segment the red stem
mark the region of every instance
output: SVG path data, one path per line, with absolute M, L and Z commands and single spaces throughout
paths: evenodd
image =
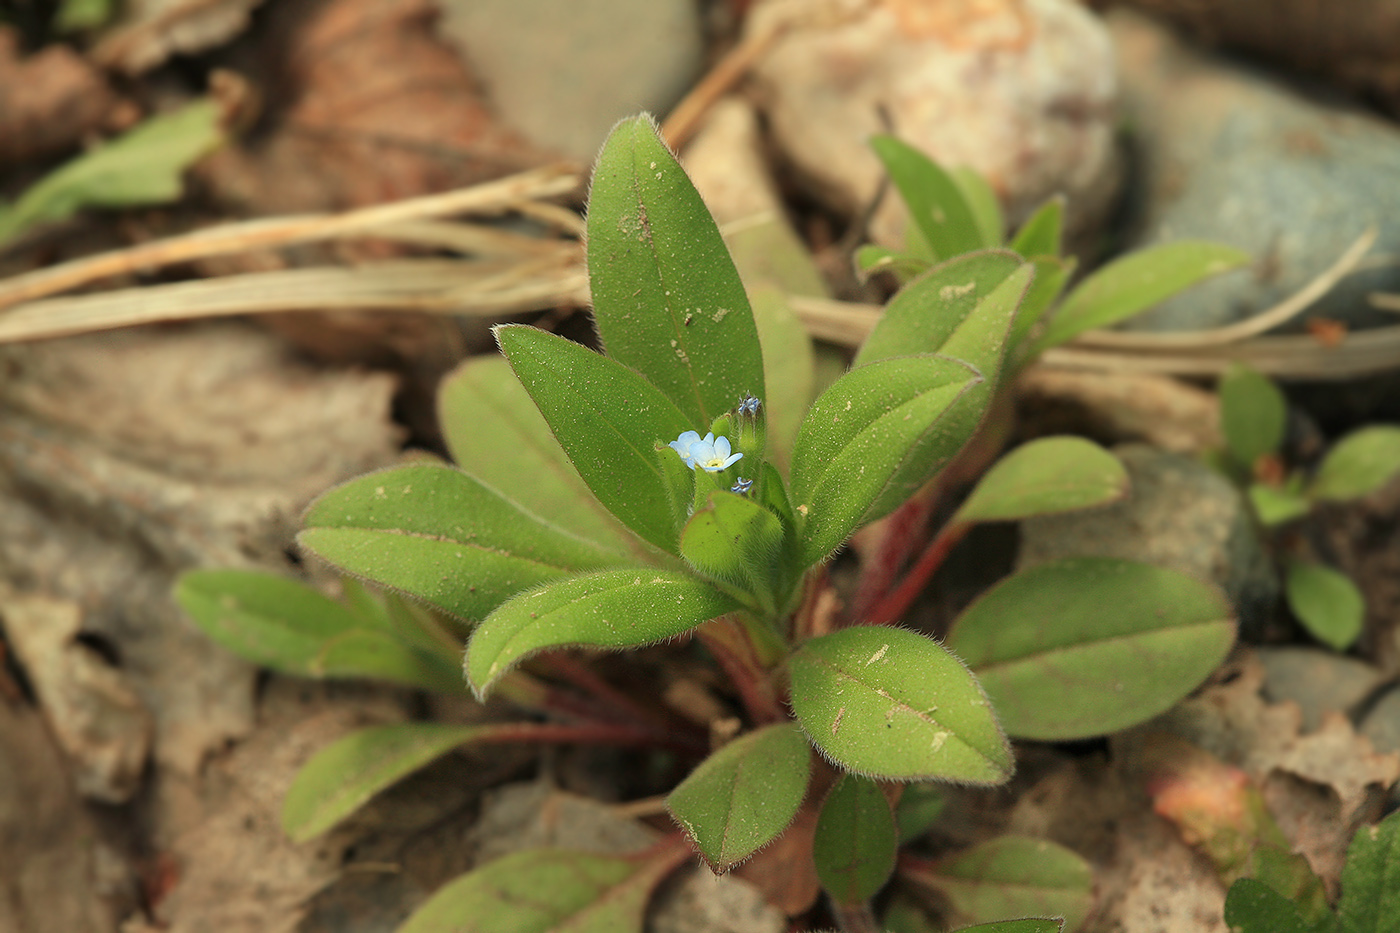
M 644 722 L 663 732 L 669 732 L 677 728 L 678 722 L 667 717 L 660 709 L 643 705 L 629 695 L 613 686 L 584 664 L 562 653 L 555 652 L 537 659 L 549 672 L 574 685 L 622 717 L 623 721 Z
M 768 672 L 759 661 L 747 634 L 737 622 L 727 618 L 720 618 L 708 622 L 696 629 L 697 635 L 711 652 L 736 688 L 745 707 L 755 725 L 784 721 L 787 717 L 773 686 Z
M 472 739 L 471 744 L 534 742 L 552 744 L 572 743 L 629 746 L 667 746 L 684 753 L 707 752 L 707 747 L 696 747 L 696 743 L 649 730 L 623 724 L 594 722 L 578 724 L 538 723 L 501 723 Z
M 932 487 L 921 491 L 897 508 L 886 520 L 884 533 L 876 543 L 868 560 L 863 562 L 853 603 L 852 617 L 858 621 L 866 619 L 876 605 L 886 598 L 900 571 L 923 540 L 922 533 L 939 500 L 940 486 L 935 482 Z
M 895 589 L 886 594 L 871 610 L 864 621 L 870 624 L 887 624 L 900 618 L 927 585 L 930 578 L 942 564 L 952 549 L 968 532 L 973 525 L 965 522 L 953 522 L 943 528 L 928 545 L 916 563 Z

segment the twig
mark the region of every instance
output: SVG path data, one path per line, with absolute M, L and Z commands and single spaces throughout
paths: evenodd
M 716 64 L 673 109 L 661 126 L 661 136 L 673 150 L 681 148 L 693 135 L 711 107 L 737 84 L 760 57 L 766 53 L 787 28 L 787 23 L 780 23 L 760 33 L 745 38 L 721 58 Z

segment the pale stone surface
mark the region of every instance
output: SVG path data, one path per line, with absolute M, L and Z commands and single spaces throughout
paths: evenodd
M 1114 125 L 1115 77 L 1112 50 L 1105 30 L 1093 14 L 1067 0 L 1030 0 L 932 4 L 905 0 L 769 0 L 755 9 L 748 26 L 754 33 L 790 24 L 755 71 L 755 83 L 777 146 L 821 200 L 847 216 L 856 216 L 876 196 L 884 171 L 866 143 L 873 134 L 892 132 L 948 167 L 967 165 L 987 176 L 1015 223 L 1055 193 L 1069 197 L 1068 221 L 1073 225 L 1092 225 L 1108 207 L 1117 183 Z M 900 246 L 905 216 L 897 198 L 888 197 L 874 217 L 871 231 L 877 242 Z
M 442 0 L 442 32 L 461 49 L 471 68 L 482 80 L 500 118 L 543 148 L 554 149 L 584 164 L 591 163 L 613 123 L 643 110 L 661 115 L 683 95 L 700 71 L 702 46 L 698 14 L 693 0 L 610 0 L 606 3 L 579 3 L 572 0 Z

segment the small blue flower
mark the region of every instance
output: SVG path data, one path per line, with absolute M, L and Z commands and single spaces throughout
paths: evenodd
M 743 453 L 731 453 L 731 445 L 729 439 L 723 436 L 716 438 L 713 433 L 707 433 L 702 439 L 696 431 L 688 431 L 681 434 L 679 438 L 668 445 L 677 452 L 685 463 L 693 469 L 703 469 L 709 472 L 718 472 L 728 468 L 743 457 Z
M 753 415 L 757 415 L 761 406 L 761 400 L 756 397 L 750 396 L 745 396 L 738 405 L 737 412 L 740 415 L 748 414 Z
M 754 480 L 738 477 L 736 482 L 731 488 L 731 492 L 742 495 L 748 493 L 753 486 Z

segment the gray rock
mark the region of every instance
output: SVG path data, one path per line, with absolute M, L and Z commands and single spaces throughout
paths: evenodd
M 585 164 L 591 163 L 612 124 L 641 110 L 662 114 L 680 98 L 699 73 L 703 48 L 699 17 L 694 0 L 610 0 L 606 3 L 579 3 L 572 0 L 440 0 L 442 33 L 460 48 L 475 73 L 482 79 L 501 118 L 540 146 L 556 150 Z
M 1378 669 L 1362 661 L 1324 650 L 1296 647 L 1260 647 L 1257 652 L 1265 671 L 1263 694 L 1270 702 L 1291 701 L 1297 703 L 1301 710 L 1303 732 L 1313 732 L 1318 728 L 1325 713 L 1335 711 L 1348 715 L 1381 683 L 1383 676 Z
M 1375 253 L 1400 252 L 1400 129 L 1345 104 L 1312 98 L 1268 76 L 1190 50 L 1164 29 L 1132 14 L 1114 14 L 1108 21 L 1118 51 L 1122 102 L 1135 156 L 1129 248 L 1186 238 L 1218 239 L 1252 253 L 1253 265 L 1215 278 L 1129 322 L 1130 328 L 1162 331 L 1218 327 L 1263 310 L 1285 299 L 1326 269 L 1373 223 L 1380 229 Z M 1365 297 L 1372 291 L 1400 291 L 1400 268 L 1389 262 L 1349 276 L 1291 325 L 1297 330 L 1308 315 L 1326 316 L 1357 327 L 1395 321 L 1370 307 Z
M 1400 689 L 1393 689 L 1384 695 L 1363 719 L 1359 731 L 1371 740 L 1377 752 L 1389 752 L 1400 751 Z
M 896 3 L 879 0 L 770 0 L 756 6 L 748 24 L 751 34 L 786 26 L 768 54 L 759 62 L 752 76 L 776 145 L 820 200 L 848 216 L 857 216 L 876 195 L 885 173 L 867 143 L 872 134 L 891 131 L 948 167 L 970 166 L 988 178 L 1015 223 L 1053 194 L 1068 196 L 1070 224 L 1092 225 L 1108 208 L 1119 181 L 1114 135 L 1115 78 L 1112 51 L 1103 26 L 1093 14 L 1068 0 L 1024 0 L 1018 3 Z M 905 215 L 898 198 L 888 196 L 871 222 L 872 238 L 891 246 L 901 246 Z
M 1199 461 L 1136 443 L 1115 448 L 1130 477 L 1130 495 L 1121 502 L 1103 508 L 1036 518 L 1021 523 L 1020 568 L 1056 559 L 1084 556 L 1114 557 L 1168 567 L 1221 586 L 1237 608 L 1243 633 L 1257 632 L 1267 621 L 1280 591 L 1276 575 L 1262 548 L 1249 512 L 1239 492 L 1225 479 Z

